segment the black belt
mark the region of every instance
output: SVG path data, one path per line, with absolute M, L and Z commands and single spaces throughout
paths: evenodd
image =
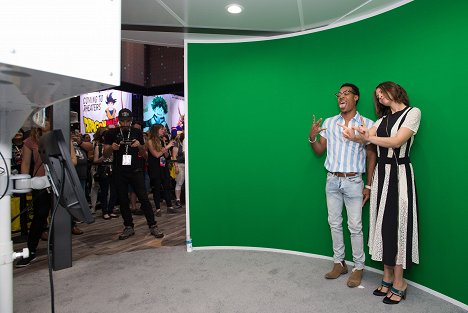
M 379 157 L 378 159 L 378 163 L 391 164 L 410 164 L 411 162 L 409 157 L 398 158 L 392 157 L 394 158 L 384 157 Z

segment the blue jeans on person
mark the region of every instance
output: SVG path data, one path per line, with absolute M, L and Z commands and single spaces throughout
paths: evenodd
M 360 270 L 364 268 L 365 256 L 363 246 L 362 218 L 363 182 L 361 175 L 346 177 L 339 177 L 328 172 L 326 186 L 326 193 L 328 212 L 328 221 L 330 226 L 333 245 L 333 255 L 334 263 L 339 263 L 345 259 L 345 247 L 343 237 L 343 229 L 342 224 L 343 220 L 342 213 L 344 204 L 346 208 L 348 219 L 348 228 L 350 232 L 353 258 L 355 264 L 355 268 Z

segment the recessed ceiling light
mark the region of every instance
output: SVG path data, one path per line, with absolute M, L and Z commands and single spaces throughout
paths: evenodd
M 237 4 L 230 4 L 225 7 L 228 12 L 232 14 L 238 14 L 242 12 L 243 11 L 243 7 Z

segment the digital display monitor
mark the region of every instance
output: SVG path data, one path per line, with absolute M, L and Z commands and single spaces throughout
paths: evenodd
M 94 218 L 89 209 L 89 206 L 82 188 L 74 166 L 71 160 L 70 151 L 70 145 L 66 143 L 61 130 L 53 130 L 43 135 L 39 141 L 39 152 L 42 160 L 46 168 L 46 172 L 50 179 L 56 200 L 60 198 L 59 202 L 62 207 L 66 208 L 69 213 L 78 220 L 89 224 L 94 222 Z M 62 190 L 61 194 L 58 193 Z

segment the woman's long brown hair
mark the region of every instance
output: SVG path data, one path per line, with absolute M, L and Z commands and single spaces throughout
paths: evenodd
M 152 126 L 149 132 L 149 139 L 152 143 L 155 149 L 159 152 L 162 150 L 161 139 L 159 136 L 159 130 L 162 128 L 164 128 L 164 126 L 160 124 L 156 124 Z
M 39 143 L 39 140 L 43 133 L 43 132 L 42 128 L 38 127 L 33 127 L 31 129 L 29 137 L 34 141 L 37 143 Z
M 375 90 L 380 89 L 385 97 L 398 103 L 406 104 L 405 105 L 410 107 L 410 103 L 408 95 L 405 89 L 398 84 L 388 81 L 379 84 L 375 89 Z M 391 113 L 390 107 L 385 106 L 379 102 L 376 94 L 374 90 L 374 102 L 375 111 L 376 115 L 380 118 Z

